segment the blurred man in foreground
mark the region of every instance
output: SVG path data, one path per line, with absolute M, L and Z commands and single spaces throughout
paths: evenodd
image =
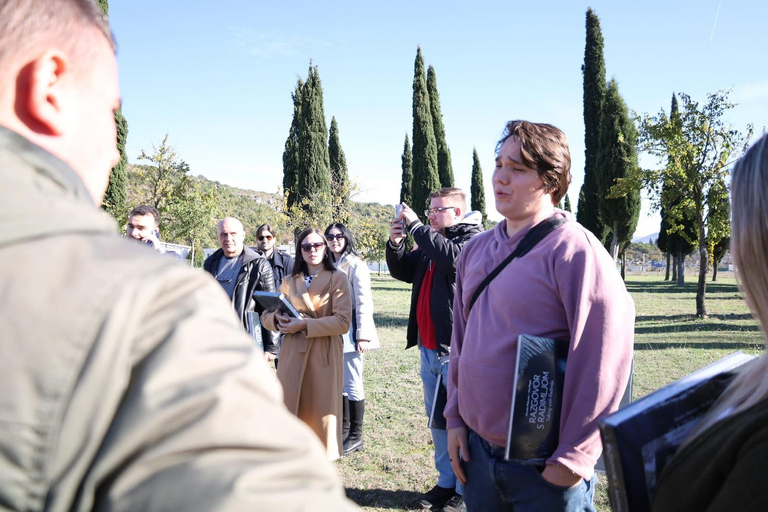
M 315 436 L 284 408 L 279 383 L 251 348 L 219 286 L 211 279 L 117 236 L 114 221 L 98 209 L 113 165 L 118 161 L 114 112 L 120 105 L 114 45 L 105 18 L 92 0 L 0 0 L 0 185 L 5 197 L 0 206 L 0 262 L 7 270 L 0 279 L 3 300 L 0 323 L 0 510 L 347 510 L 352 509 Z

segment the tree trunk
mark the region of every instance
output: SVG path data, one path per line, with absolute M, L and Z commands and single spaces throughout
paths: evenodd
M 678 272 L 677 261 L 676 255 L 672 254 L 672 276 L 671 278 L 672 282 L 677 282 L 677 276 Z
M 666 255 L 666 266 L 665 281 L 669 281 L 670 279 L 670 264 L 671 256 L 669 252 L 667 252 Z
M 625 281 L 626 273 L 625 275 L 626 267 L 626 250 L 622 251 L 621 258 L 621 277 L 623 281 Z
M 677 278 L 677 285 L 683 288 L 685 284 L 684 275 L 684 268 L 685 254 L 679 253 L 674 257 L 676 258 Z
M 706 241 L 700 243 L 699 251 L 700 257 L 700 264 L 696 300 L 696 316 L 701 319 L 707 319 L 706 302 L 706 278 L 708 259 L 708 253 L 706 245 Z
M 610 253 L 615 265 L 618 260 L 619 249 L 618 230 L 618 221 L 614 221 L 612 228 L 612 233 L 610 249 Z
M 712 282 L 716 282 L 717 273 L 718 267 L 718 263 L 716 263 L 713 268 L 713 275 Z

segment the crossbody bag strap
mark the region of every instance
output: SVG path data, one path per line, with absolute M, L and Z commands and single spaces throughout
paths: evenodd
M 566 222 L 565 218 L 561 217 L 553 216 L 546 219 L 535 226 L 526 234 L 520 242 L 515 250 L 487 275 L 475 291 L 470 302 L 469 310 L 470 312 L 479 296 L 495 277 L 514 259 L 525 255 L 550 233 Z

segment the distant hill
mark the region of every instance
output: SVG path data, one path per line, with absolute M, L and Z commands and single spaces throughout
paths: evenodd
M 632 239 L 631 242 L 634 243 L 643 243 L 647 244 L 651 242 L 655 243 L 659 236 L 659 232 L 658 232 L 644 236 Z

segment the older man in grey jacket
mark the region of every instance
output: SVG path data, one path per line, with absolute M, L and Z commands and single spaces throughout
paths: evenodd
M 0 203 L 0 301 L 0 510 L 134 510 L 138 511 L 257 510 L 352 510 L 321 446 L 313 434 L 284 408 L 279 384 L 263 362 L 254 353 L 220 287 L 210 277 L 117 236 L 115 222 L 98 210 L 111 168 L 118 160 L 114 112 L 120 105 L 114 49 L 107 23 L 92 0 L 0 0 Z

